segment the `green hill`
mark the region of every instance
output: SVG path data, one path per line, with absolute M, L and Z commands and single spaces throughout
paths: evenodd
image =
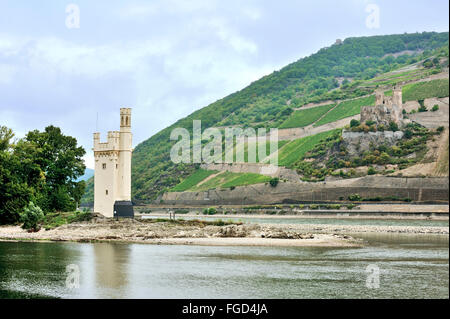
M 192 132 L 192 123 L 193 119 L 202 121 L 202 129 L 215 126 L 239 125 L 243 127 L 264 128 L 278 127 L 282 128 L 299 127 L 311 124 L 321 118 L 317 125 L 327 123 L 356 114 L 364 103 L 371 103 L 373 97 L 340 104 L 329 112 L 332 106 L 328 105 L 314 111 L 294 110 L 310 103 L 358 98 L 372 94 L 378 85 L 391 85 L 409 79 L 417 79 L 439 71 L 442 65 L 433 60 L 436 56 L 447 58 L 448 67 L 448 33 L 423 32 L 423 33 L 348 38 L 340 44 L 336 44 L 320 50 L 316 53 L 297 61 L 254 82 L 247 87 L 207 106 L 178 121 L 138 145 L 133 152 L 132 173 L 132 196 L 135 201 L 149 201 L 179 184 L 198 169 L 198 164 L 174 164 L 170 159 L 170 149 L 175 142 L 170 140 L 170 132 L 177 127 L 183 127 Z M 90 179 L 84 201 L 92 201 L 93 181 Z M 417 51 L 414 55 L 397 55 L 404 50 Z M 413 65 L 418 65 L 414 72 L 406 68 Z M 291 163 L 294 159 L 287 156 L 285 161 Z M 399 73 L 395 71 L 406 69 Z

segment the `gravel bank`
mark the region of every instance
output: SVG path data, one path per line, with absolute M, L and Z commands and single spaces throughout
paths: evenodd
M 225 245 L 256 246 L 339 246 L 343 247 L 362 246 L 362 241 L 343 234 L 314 234 L 309 232 L 299 231 L 294 228 L 276 225 L 260 225 L 254 224 L 218 226 L 192 222 L 181 222 L 176 223 L 133 220 L 118 220 L 97 218 L 91 221 L 66 225 L 48 231 L 42 230 L 35 233 L 29 233 L 18 226 L 0 226 L 0 240 L 39 241 L 37 240 L 86 242 L 97 241 L 111 241 L 156 244 L 214 245 L 221 246 Z

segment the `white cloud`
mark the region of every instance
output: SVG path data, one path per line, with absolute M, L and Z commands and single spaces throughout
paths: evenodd
M 5 64 L 0 63 L 0 84 L 6 84 L 11 83 L 16 72 L 16 67 L 11 65 Z

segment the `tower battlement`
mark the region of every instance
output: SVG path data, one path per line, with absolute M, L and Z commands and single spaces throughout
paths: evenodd
M 94 187 L 94 212 L 99 213 L 107 217 L 122 216 L 118 210 L 127 210 L 126 216 L 130 217 L 130 208 L 132 216 L 131 191 L 131 167 L 132 145 L 131 120 L 131 108 L 120 108 L 120 131 L 109 131 L 107 134 L 107 142 L 101 142 L 99 132 L 93 134 L 95 166 Z
M 394 87 L 392 91 L 393 91 L 392 96 L 385 96 L 384 91 L 380 90 L 376 91 L 375 94 L 376 99 L 375 104 L 375 106 L 384 105 L 388 107 L 391 107 L 396 106 L 400 108 L 402 108 L 402 88 L 400 87 Z
M 101 137 L 100 133 L 94 133 L 94 153 L 97 151 L 108 151 L 119 150 L 120 144 L 120 132 L 118 131 L 109 131 L 107 135 L 107 142 L 101 142 L 100 135 Z

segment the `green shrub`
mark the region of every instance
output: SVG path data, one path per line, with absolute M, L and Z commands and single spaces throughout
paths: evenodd
M 437 128 L 437 132 L 442 133 L 443 132 L 445 128 L 442 126 L 441 126 Z
M 413 132 L 409 129 L 406 129 L 404 133 L 405 138 L 409 139 L 413 136 Z
M 357 206 L 354 204 L 349 204 L 345 206 L 347 207 L 346 208 L 350 210 L 354 208 L 355 207 Z
M 348 196 L 348 200 L 353 201 L 361 201 L 362 199 L 362 197 L 358 194 L 352 194 Z
M 360 125 L 360 121 L 356 120 L 357 119 L 352 119 L 350 123 L 350 127 L 356 127 Z
M 279 182 L 279 178 L 277 177 L 273 178 L 269 181 L 269 182 L 272 187 L 276 187 L 277 186 Z
M 418 112 L 427 112 L 428 111 L 426 107 L 424 106 L 420 106 L 418 110 Z
M 390 122 L 389 124 L 389 128 L 390 130 L 395 132 L 398 131 L 399 128 L 398 127 L 397 123 L 393 122 Z
M 367 174 L 370 175 L 374 175 L 378 172 L 372 167 L 369 167 L 368 170 Z
M 217 210 L 215 208 L 211 207 L 212 208 L 206 208 L 203 212 L 204 215 L 213 215 L 217 214 Z
M 40 230 L 40 228 L 39 223 L 44 219 L 44 215 L 42 209 L 34 204 L 33 202 L 30 202 L 26 208 L 25 206 L 23 213 L 20 214 L 20 218 L 23 223 L 22 228 L 27 230 L 30 232 L 36 232 Z
M 319 208 L 319 206 L 314 204 L 310 204 L 312 205 L 309 205 L 309 208 L 313 210 L 315 210 Z
M 439 110 L 439 105 L 435 104 L 437 105 L 434 105 L 431 111 L 434 112 Z

